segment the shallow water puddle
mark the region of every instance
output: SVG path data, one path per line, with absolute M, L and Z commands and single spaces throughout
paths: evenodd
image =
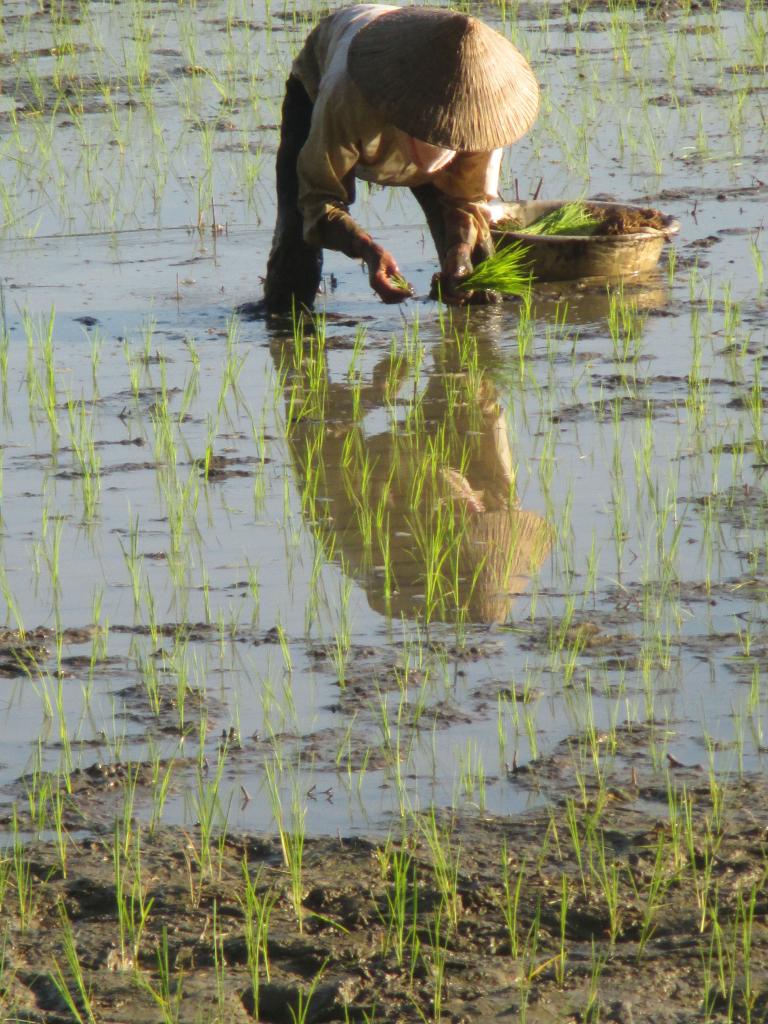
M 546 87 L 541 122 L 511 153 L 505 193 L 587 194 L 655 205 L 682 220 L 682 235 L 647 280 L 538 286 L 530 315 L 517 304 L 453 315 L 422 298 L 393 311 L 374 301 L 357 266 L 331 253 L 317 321 L 297 326 L 238 321 L 232 310 L 257 296 L 271 233 L 274 132 L 285 69 L 311 18 L 238 13 L 214 2 L 201 11 L 170 4 L 90 7 L 50 17 L 7 4 L 4 16 L 13 63 L 3 67 L 3 160 L 5 334 L 0 342 L 2 497 L 0 684 L 4 711 L 0 756 L 5 802 L 24 801 L 36 769 L 80 773 L 80 798 L 96 821 L 108 822 L 129 761 L 142 763 L 133 794 L 140 814 L 174 822 L 198 820 L 207 806 L 234 826 L 270 827 L 276 814 L 299 815 L 313 832 L 383 829 L 406 808 L 467 804 L 509 813 L 540 799 L 515 773 L 572 735 L 610 761 L 613 729 L 624 723 L 657 723 L 647 763 L 713 764 L 723 772 L 761 767 L 764 745 L 765 514 L 762 351 L 766 342 L 764 8 L 670 6 L 667 19 L 602 4 L 522 8 L 510 32 L 528 51 Z M 434 258 L 409 198 L 379 190 L 360 197 L 360 217 L 395 254 L 421 297 L 427 293 Z
M 683 227 L 651 275 L 618 283 L 537 284 L 532 304 L 451 312 L 427 300 L 434 254 L 410 195 L 362 188 L 355 210 L 413 283 L 418 298 L 394 309 L 375 301 L 359 266 L 329 253 L 316 318 L 267 324 L 236 317 L 235 308 L 258 297 L 274 220 L 272 169 L 284 76 L 318 10 L 229 1 L 28 4 L 5 2 L 0 17 L 0 199 L 3 204 L 0 341 L 0 1016 L 26 1021 L 222 1020 L 469 1021 L 755 1021 L 766 1017 L 765 808 L 768 494 L 765 487 L 766 199 L 768 12 L 764 2 L 511 4 L 481 11 L 526 51 L 544 84 L 541 118 L 505 164 L 504 197 L 589 197 L 659 207 Z

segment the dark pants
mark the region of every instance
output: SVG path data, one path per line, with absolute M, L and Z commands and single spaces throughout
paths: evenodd
M 267 311 L 277 313 L 290 312 L 294 306 L 311 308 L 320 283 L 322 271 L 322 249 L 307 244 L 303 237 L 303 219 L 298 206 L 298 187 L 297 162 L 300 151 L 309 135 L 313 105 L 300 81 L 292 76 L 288 78 L 282 110 L 281 132 L 276 164 L 277 218 L 265 281 L 264 300 Z

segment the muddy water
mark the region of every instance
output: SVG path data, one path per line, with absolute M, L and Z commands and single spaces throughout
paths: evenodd
M 263 765 L 313 833 L 385 830 L 403 807 L 480 805 L 505 814 L 544 800 L 511 770 L 578 738 L 628 722 L 654 724 L 644 756 L 650 766 L 714 764 L 722 773 L 762 768 L 765 720 L 765 526 L 762 353 L 766 340 L 766 293 L 758 269 L 765 258 L 765 9 L 759 5 L 645 6 L 635 12 L 597 4 L 521 8 L 508 29 L 529 54 L 545 86 L 541 121 L 509 155 L 505 194 L 587 195 L 652 204 L 679 218 L 683 231 L 655 274 L 608 293 L 604 284 L 537 287 L 530 329 L 515 304 L 448 317 L 426 298 L 434 257 L 410 197 L 381 190 L 359 197 L 359 217 L 396 256 L 419 297 L 396 310 L 377 303 L 357 265 L 329 254 L 323 296 L 324 475 L 315 493 L 310 485 L 317 418 L 297 432 L 287 420 L 298 371 L 284 362 L 295 346 L 292 326 L 239 321 L 233 310 L 259 293 L 273 218 L 272 164 L 282 80 L 311 17 L 210 3 L 193 9 L 161 4 L 90 5 L 55 17 L 10 3 L 3 12 L 9 61 L 2 68 L 3 289 L 7 332 L 2 410 L 2 575 L 4 615 L 0 779 L 6 804 L 21 797 L 25 772 L 156 761 L 177 767 L 161 815 L 168 824 L 199 819 L 201 794 L 221 770 L 218 812 L 237 828 L 271 828 L 275 812 Z M 449 602 L 425 618 L 424 551 L 407 522 L 408 462 L 391 439 L 416 434 L 420 453 L 454 418 L 451 383 L 460 380 L 463 431 L 475 439 L 471 474 L 448 446 L 444 474 L 449 490 L 515 491 L 520 529 L 540 537 L 457 625 Z M 347 442 L 381 468 L 397 462 L 401 518 L 386 535 L 400 587 L 388 590 L 380 557 L 365 558 L 352 500 L 338 472 Z M 111 820 L 115 794 L 93 774 L 82 795 L 93 821 Z M 404 357 L 396 394 L 380 386 L 395 354 Z M 138 787 L 137 809 L 152 813 L 152 777 Z M 44 352 L 53 312 L 51 375 Z

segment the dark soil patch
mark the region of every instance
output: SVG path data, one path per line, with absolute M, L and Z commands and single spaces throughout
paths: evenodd
M 221 836 L 206 844 L 197 830 L 134 831 L 76 843 L 34 844 L 24 850 L 25 904 L 20 906 L 14 866 L 4 891 L 4 961 L 0 1003 L 5 1019 L 41 1024 L 74 1020 L 53 978 L 57 965 L 85 1020 L 87 1015 L 63 947 L 68 933 L 76 952 L 90 1009 L 97 1022 L 159 1021 L 157 995 L 165 998 L 174 1020 L 291 1021 L 303 1005 L 307 1021 L 520 1021 L 611 1021 L 616 1023 L 764 1020 L 768 1004 L 768 899 L 765 888 L 767 790 L 763 780 L 743 781 L 713 793 L 706 775 L 679 767 L 669 778 L 628 779 L 622 787 L 563 787 L 558 806 L 518 818 L 411 819 L 408 838 L 390 843 L 358 839 L 307 839 L 297 885 L 293 886 L 277 837 Z M 247 884 L 255 907 L 266 908 L 268 925 L 256 968 L 254 918 L 248 909 Z M 143 930 L 120 927 L 119 906 L 147 907 Z M 687 833 L 667 807 L 668 792 L 691 823 Z
M 666 413 L 671 413 L 678 409 L 680 402 L 673 399 L 622 397 L 615 397 L 602 401 L 580 403 L 564 406 L 552 414 L 551 419 L 552 423 L 570 423 L 578 421 L 594 419 L 598 422 L 610 421 L 618 416 L 622 420 L 647 418 L 648 414 L 655 419 Z
M 681 498 L 680 502 L 705 510 L 708 515 L 712 515 L 719 523 L 737 529 L 764 530 L 768 521 L 768 495 L 762 487 L 745 484 L 737 486 L 733 486 L 717 494 L 711 494 L 698 497 Z

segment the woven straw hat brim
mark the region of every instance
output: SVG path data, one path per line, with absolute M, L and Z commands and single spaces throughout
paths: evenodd
M 400 130 L 427 143 L 461 152 L 486 152 L 511 144 L 524 135 L 536 118 L 539 104 L 539 84 L 525 57 L 502 35 L 475 19 L 456 12 L 421 8 L 404 8 L 383 14 L 357 32 L 349 48 L 347 71 L 367 102 Z

